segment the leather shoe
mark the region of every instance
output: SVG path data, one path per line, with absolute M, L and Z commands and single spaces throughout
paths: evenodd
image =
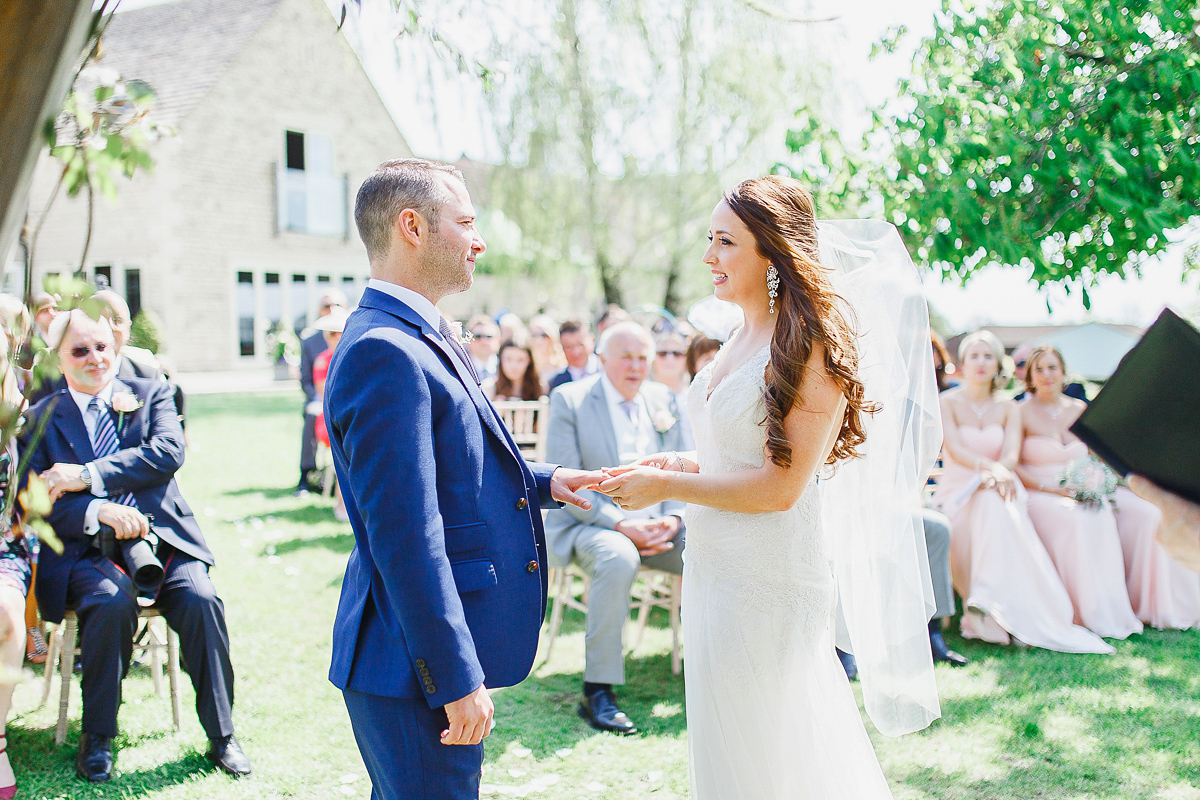
M 619 735 L 628 735 L 637 733 L 637 728 L 623 711 L 617 706 L 616 699 L 611 690 L 603 689 L 590 695 L 584 695 L 583 699 L 578 708 L 578 714 L 593 727 L 599 730 L 615 733 Z
M 110 780 L 114 761 L 111 749 L 111 739 L 107 736 L 83 732 L 81 736 L 75 764 L 77 776 L 82 779 L 91 783 L 102 783 Z
M 955 667 L 965 667 L 969 661 L 962 655 L 948 648 L 941 631 L 931 629 L 929 635 L 933 659 L 935 663 L 939 662 L 949 664 Z
M 251 763 L 233 734 L 222 738 L 210 739 L 211 747 L 206 757 L 222 770 L 235 777 L 239 777 L 251 774 Z

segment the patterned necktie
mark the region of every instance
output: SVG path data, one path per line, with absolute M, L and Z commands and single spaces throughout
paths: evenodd
M 117 453 L 120 449 L 116 427 L 106 406 L 100 402 L 98 398 L 93 397 L 88 406 L 88 411 L 95 414 L 95 421 L 92 440 L 94 454 L 97 459 L 106 457 Z M 133 493 L 127 493 L 121 496 L 108 498 L 113 502 L 130 506 L 137 508 Z
M 456 353 L 461 361 L 465 364 L 476 384 L 480 385 L 481 381 L 474 365 L 473 361 L 460 342 L 458 337 L 448 321 L 443 317 L 440 322 L 439 327 L 440 332 Z
M 620 405 L 631 423 L 636 426 L 638 421 L 638 407 L 636 401 L 632 400 L 620 402 Z

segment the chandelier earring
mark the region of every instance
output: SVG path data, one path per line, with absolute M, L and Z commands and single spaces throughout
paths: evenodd
M 775 314 L 775 300 L 778 295 L 778 290 L 780 282 L 778 271 L 773 264 L 769 264 L 766 272 L 769 301 L 769 314 Z

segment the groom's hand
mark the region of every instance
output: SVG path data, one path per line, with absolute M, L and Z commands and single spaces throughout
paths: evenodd
M 592 505 L 590 501 L 577 493 L 579 490 L 598 486 L 607 476 L 601 471 L 587 471 L 558 467 L 554 472 L 551 479 L 551 490 L 552 496 L 557 502 L 569 503 L 585 510 L 590 510 Z
M 481 684 L 475 691 L 465 697 L 447 704 L 444 706 L 449 722 L 449 728 L 441 733 L 441 743 L 445 745 L 473 745 L 478 744 L 489 735 L 493 727 L 494 705 L 485 687 Z

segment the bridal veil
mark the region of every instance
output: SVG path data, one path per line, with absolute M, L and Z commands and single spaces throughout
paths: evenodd
M 928 311 L 917 271 L 895 227 L 881 220 L 837 220 L 818 223 L 821 263 L 832 272 L 833 287 L 853 310 L 859 350 L 859 373 L 868 400 L 881 404 L 881 411 L 864 417 L 866 437 L 859 458 L 841 462 L 829 477 L 820 481 L 823 526 L 831 555 L 845 630 L 840 630 L 839 647 L 853 653 L 858 663 L 867 713 L 881 733 L 896 736 L 922 729 L 941 716 L 926 625 L 935 608 L 920 511 L 923 488 L 941 446 L 941 425 L 930 343 Z

